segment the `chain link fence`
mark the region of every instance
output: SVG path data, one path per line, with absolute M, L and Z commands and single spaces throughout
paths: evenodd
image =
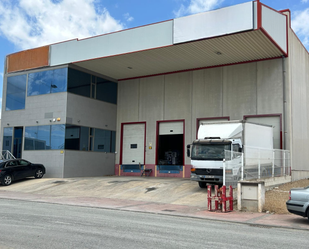
M 273 150 L 250 147 L 244 147 L 245 153 L 246 154 L 232 151 L 225 151 L 225 159 L 223 165 L 223 185 L 231 186 L 236 189 L 238 180 L 250 180 L 284 176 L 291 174 L 291 161 L 290 152 L 286 150 L 279 150 L 275 149 Z

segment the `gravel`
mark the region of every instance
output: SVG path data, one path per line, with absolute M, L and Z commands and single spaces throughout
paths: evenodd
M 298 181 L 287 183 L 274 188 L 274 189 L 270 190 L 265 193 L 265 200 L 264 211 L 267 212 L 281 214 L 289 214 L 289 213 L 286 208 L 286 202 L 289 198 L 289 192 L 291 188 L 294 188 L 305 187 L 309 185 L 309 179 L 304 179 Z

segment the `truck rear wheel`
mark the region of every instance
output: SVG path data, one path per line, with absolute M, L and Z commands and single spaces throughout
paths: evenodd
M 204 182 L 198 182 L 200 188 L 206 188 L 206 183 Z

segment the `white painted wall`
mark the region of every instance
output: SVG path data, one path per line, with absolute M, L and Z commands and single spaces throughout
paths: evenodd
M 50 66 L 66 64 L 73 62 L 115 55 L 122 54 L 149 49 L 165 46 L 172 45 L 172 35 L 173 21 L 167 21 L 163 22 L 126 30 L 89 38 L 89 39 L 67 41 L 62 43 L 51 45 L 50 52 Z
M 156 122 L 162 120 L 170 120 L 185 119 L 185 145 L 190 143 L 196 138 L 196 119 L 200 118 L 230 116 L 230 120 L 242 120 L 244 115 L 255 115 L 264 114 L 283 113 L 282 66 L 281 59 L 270 60 L 230 66 L 199 70 L 124 81 L 119 81 L 118 86 L 117 130 L 120 130 L 121 123 L 126 122 L 133 122 L 146 121 L 146 164 L 155 164 L 156 132 Z M 117 151 L 119 151 L 120 140 L 120 136 L 117 136 Z M 119 154 L 116 155 L 116 163 L 119 163 Z M 147 148 L 150 141 L 153 149 Z M 190 164 L 190 160 L 186 157 L 186 164 Z
M 64 177 L 64 159 L 65 155 L 63 151 L 59 150 L 42 150 L 38 151 L 23 151 L 23 158 L 30 161 L 31 162 L 36 163 L 40 163 L 44 165 L 46 169 L 46 175 L 43 177 L 54 178 L 60 178 Z
M 116 129 L 116 116 L 117 106 L 114 104 L 85 97 L 71 93 L 67 93 L 67 117 L 72 120 L 72 124 L 77 125 L 95 128 L 97 128 L 115 131 Z
M 264 6 L 262 6 L 262 26 L 272 38 L 285 53 L 287 53 L 287 20 L 286 15 L 284 15 L 275 11 L 274 10 Z
M 86 152 L 82 151 L 72 151 L 66 150 L 65 153 L 63 176 L 64 178 L 69 177 L 90 177 L 101 176 L 114 175 L 114 171 L 115 153 Z
M 180 43 L 207 38 L 239 32 L 250 30 L 254 29 L 254 18 L 257 18 L 254 15 L 254 7 L 253 2 L 249 2 L 240 4 L 233 6 L 197 14 L 189 16 L 182 17 L 174 19 L 174 44 Z
M 308 173 L 309 169 L 308 165 L 309 157 L 309 103 L 308 99 L 309 93 L 309 89 L 308 85 L 309 81 L 309 55 L 295 34 L 290 29 L 289 34 L 289 55 L 288 62 L 289 68 L 288 81 L 291 89 L 290 93 L 291 103 L 291 144 L 290 144 L 292 151 L 292 180 L 302 179 L 308 177 Z

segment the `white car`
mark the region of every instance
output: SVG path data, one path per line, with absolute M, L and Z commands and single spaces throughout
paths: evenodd
M 309 218 L 309 186 L 302 188 L 295 188 L 290 190 L 289 199 L 286 203 L 287 209 L 289 212 L 294 214 Z

